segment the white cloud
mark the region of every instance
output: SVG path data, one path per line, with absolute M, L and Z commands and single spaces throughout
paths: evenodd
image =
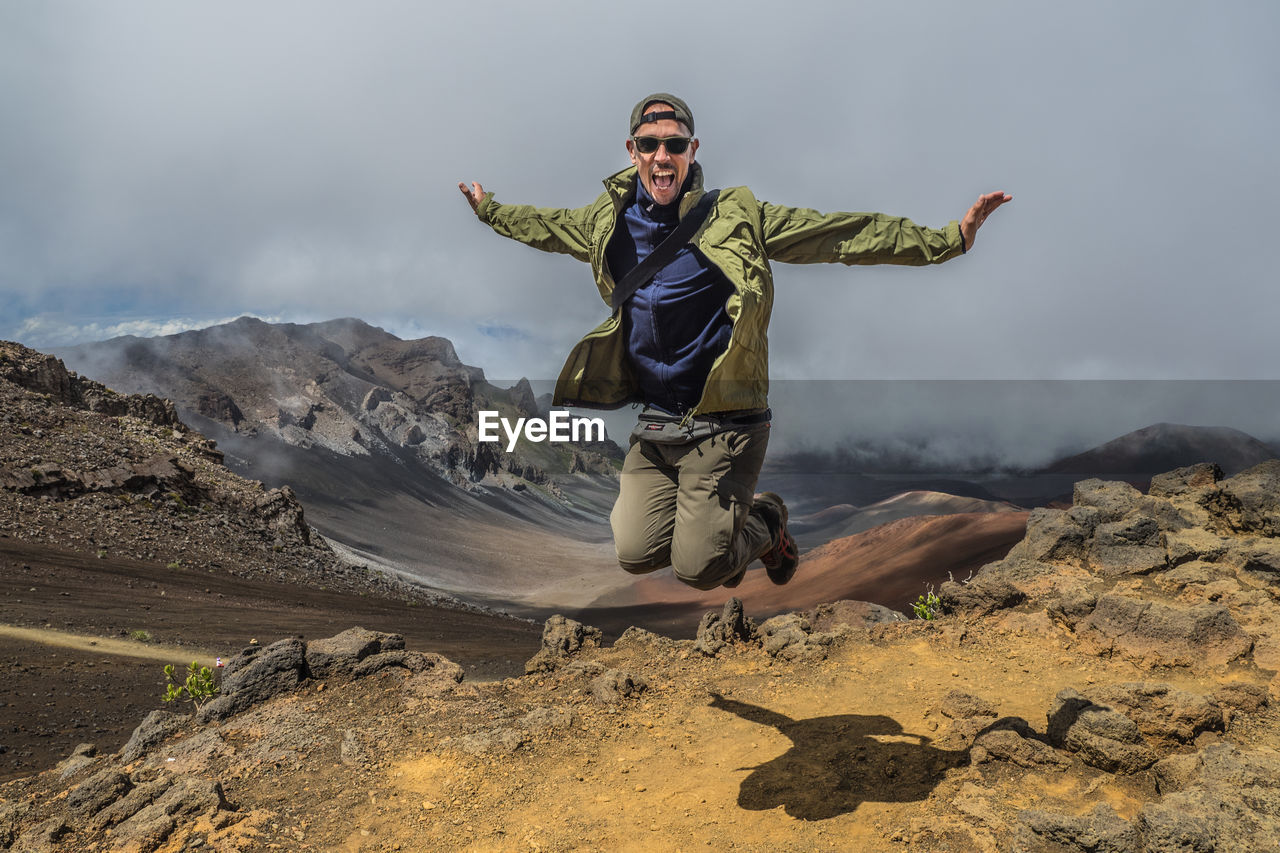
M 0 317 L 23 342 L 45 345 L 173 326 L 125 317 L 183 317 L 198 325 L 241 314 L 303 319 L 399 317 L 428 333 L 452 336 L 465 360 L 498 372 L 556 373 L 566 351 L 606 313 L 584 265 L 503 241 L 473 219 L 454 184 L 479 179 L 503 201 L 570 207 L 591 201 L 603 176 L 625 165 L 623 120 L 635 98 L 649 90 L 674 90 L 694 106 L 708 180 L 716 186 L 748 185 L 768 201 L 827 209 L 882 210 L 935 226 L 959 216 L 980 190 L 1008 189 L 1017 200 L 991 219 L 971 256 L 926 271 L 777 267 L 778 295 L 769 348 L 779 377 L 1272 377 L 1280 360 L 1280 341 L 1271 328 L 1280 306 L 1267 250 L 1280 162 L 1273 154 L 1280 113 L 1270 109 L 1280 65 L 1271 37 L 1280 23 L 1280 4 L 1155 2 L 851 4 L 827 0 L 781 6 L 763 2 L 649 3 L 643 15 L 678 35 L 653 39 L 630 7 L 573 0 L 521 3 L 310 2 L 189 4 L 142 0 L 69 3 L 0 6 L 0 177 Z M 506 340 L 481 333 L 481 327 L 515 330 Z
M 105 340 L 122 336 L 152 337 L 169 335 L 229 322 L 242 315 L 210 319 L 180 318 L 139 318 L 85 321 L 56 315 L 43 314 L 27 318 L 10 330 L 4 332 L 4 336 L 36 349 L 54 348 Z M 282 322 L 280 317 L 256 316 L 267 322 Z

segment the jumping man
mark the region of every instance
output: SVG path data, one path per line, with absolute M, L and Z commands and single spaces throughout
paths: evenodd
M 591 264 L 597 287 L 612 314 L 573 349 L 557 381 L 553 402 L 557 406 L 615 408 L 632 402 L 645 404 L 624 463 L 611 521 L 618 560 L 624 570 L 638 574 L 670 566 L 681 581 L 700 589 L 737 586 L 751 563 L 760 558 L 772 582 L 785 585 L 794 575 L 799 557 L 782 498 L 772 493 L 754 494 L 769 435 L 767 330 L 774 294 L 770 262 L 921 265 L 940 263 L 969 251 L 984 220 L 1012 197 L 1000 191 L 981 195 L 961 220 L 940 229 L 921 227 L 904 218 L 868 213 L 823 213 L 758 201 L 745 186 L 705 192 L 692 113 L 683 99 L 659 92 L 638 102 L 631 113 L 626 147 L 632 166 L 605 179 L 605 190 L 592 204 L 572 210 L 500 204 L 477 183 L 458 185 L 477 217 L 498 233 L 544 251 L 564 253 Z

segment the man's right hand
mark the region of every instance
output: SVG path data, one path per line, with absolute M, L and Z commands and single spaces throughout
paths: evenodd
M 458 187 L 472 208 L 473 212 L 477 209 L 480 202 L 483 198 L 485 194 L 483 187 L 477 182 L 472 182 L 469 189 L 465 182 L 459 182 Z

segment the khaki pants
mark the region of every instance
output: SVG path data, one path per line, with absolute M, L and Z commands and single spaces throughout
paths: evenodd
M 678 579 L 699 589 L 711 589 L 734 577 L 772 545 L 772 535 L 761 514 L 752 511 L 754 491 L 768 441 L 769 425 L 765 423 L 722 432 L 685 444 L 665 444 L 633 439 L 621 473 L 619 497 L 610 516 L 619 563 L 628 572 L 640 574 L 671 566 Z

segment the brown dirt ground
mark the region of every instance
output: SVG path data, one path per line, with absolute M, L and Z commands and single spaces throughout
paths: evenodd
M 714 849 L 792 853 L 817 850 L 991 853 L 1010 849 L 1020 808 L 1080 815 L 1105 802 L 1127 820 L 1156 795 L 1150 773 L 1124 778 L 1072 762 L 1065 770 L 974 759 L 966 737 L 937 709 L 952 688 L 982 696 L 1042 733 L 1052 698 L 1065 687 L 1079 690 L 1132 681 L 1161 681 L 1205 695 L 1231 680 L 1267 684 L 1274 674 L 1252 666 L 1155 668 L 1087 653 L 1041 612 L 1004 612 L 975 622 L 897 623 L 842 639 L 820 663 L 786 663 L 750 646 L 730 647 L 711 660 L 682 644 L 634 642 L 584 652 L 579 658 L 642 676 L 650 686 L 641 696 L 608 706 L 590 696 L 590 677 L 567 666 L 551 674 L 480 680 L 528 657 L 538 645 L 536 626 L 514 625 L 506 635 L 494 632 L 492 618 L 280 588 L 138 564 L 119 568 L 75 554 L 29 553 L 1 541 L 3 619 L 51 631 L 79 618 L 78 630 L 108 636 L 145 626 L 155 639 L 193 655 L 294 634 L 329 636 L 353 624 L 405 633 L 411 650 L 440 652 L 469 665 L 467 681 L 442 695 L 421 696 L 401 669 L 346 683 L 312 683 L 242 715 L 154 750 L 147 760 L 178 773 L 196 773 L 221 781 L 237 821 L 223 831 L 197 825 L 180 828 L 160 849 L 176 853 L 197 842 L 215 851 L 688 851 Z M 22 652 L 21 666 L 40 666 L 23 684 L 55 694 L 22 701 L 4 723 L 46 730 L 42 767 L 84 740 L 113 751 L 148 709 L 120 710 L 118 730 L 102 712 L 118 695 L 88 687 L 123 680 L 135 660 L 159 708 L 158 662 L 109 654 L 102 640 L 80 652 L 43 642 Z M 1248 748 L 1280 746 L 1280 714 L 1274 704 L 1234 718 L 1226 732 L 1201 734 L 1196 746 L 1222 739 Z M 534 729 L 515 747 L 467 747 L 468 740 L 503 730 L 536 708 L 572 711 L 569 726 Z M 50 773 L 0 787 L 0 797 L 51 801 L 67 783 Z M 214 639 L 193 644 L 193 624 Z M 43 583 L 31 582 L 38 560 Z M 343 744 L 363 745 L 353 757 Z
M 93 742 L 102 752 L 118 749 L 149 710 L 162 707 L 164 662 L 182 666 L 194 659 L 212 665 L 214 656 L 229 658 L 256 638 L 265 643 L 288 635 L 312 639 L 331 636 L 353 626 L 403 634 L 411 648 L 434 649 L 464 665 L 473 678 L 497 677 L 522 671 L 523 662 L 537 650 L 542 626 L 483 614 L 239 578 L 221 573 L 167 568 L 167 564 L 114 558 L 100 561 L 92 555 L 0 538 L 0 712 L 0 779 L 16 778 L 49 767 L 81 742 Z M 138 631 L 146 631 L 149 641 L 131 639 Z M 3 628 L 39 629 L 37 635 Z
M 207 839 L 215 850 L 380 851 L 693 851 L 703 849 L 757 851 L 996 851 L 1009 849 L 1018 810 L 1031 807 L 1082 815 L 1104 801 L 1128 820 L 1155 794 L 1150 775 L 1116 777 L 1074 762 L 1069 769 L 1023 768 L 1004 762 L 972 763 L 967 742 L 936 709 L 946 692 L 954 687 L 995 701 L 1001 715 L 1021 717 L 1043 733 L 1050 701 L 1059 690 L 1138 680 L 1163 680 L 1203 694 L 1235 678 L 1265 683 L 1267 675 L 1256 670 L 1152 670 L 1078 653 L 1064 644 L 1045 623 L 1016 614 L 971 630 L 961 625 L 908 623 L 836 645 L 827 661 L 807 664 L 776 662 L 757 648 L 731 647 L 718 659 L 640 644 L 593 651 L 584 656 L 646 676 L 651 686 L 641 697 L 608 707 L 587 696 L 587 678 L 564 671 L 459 688 L 454 695 L 428 700 L 412 698 L 400 671 L 331 687 L 312 685 L 221 726 L 216 750 L 186 757 L 179 746 L 163 750 L 220 779 L 242 818 L 235 833 Z M 514 751 L 491 749 L 471 755 L 460 740 L 531 708 L 572 707 L 575 719 L 568 728 L 535 733 Z M 1249 745 L 1280 743 L 1280 715 L 1271 709 L 1236 720 L 1226 735 L 1203 735 Z M 366 761 L 340 759 L 343 735 L 368 745 Z M 164 851 L 180 850 L 190 837 L 176 834 Z

